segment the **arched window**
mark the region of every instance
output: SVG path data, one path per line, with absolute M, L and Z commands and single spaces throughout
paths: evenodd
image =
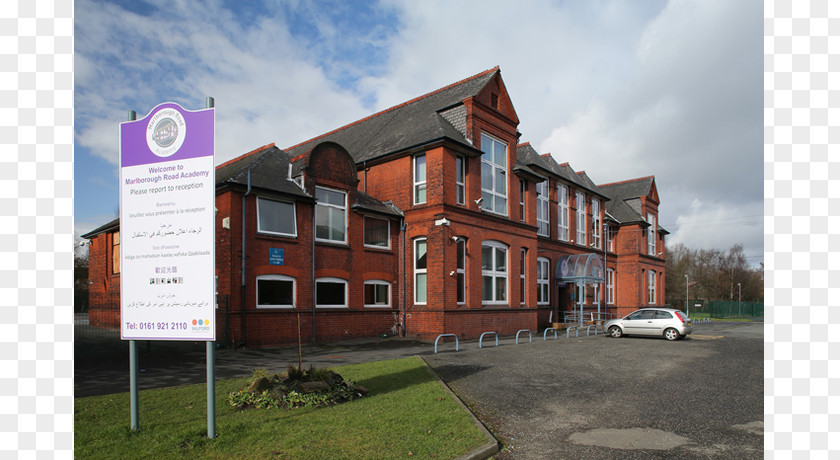
M 347 281 L 343 279 L 324 277 L 316 279 L 316 307 L 321 308 L 348 308 Z
M 295 308 L 295 303 L 296 283 L 295 278 L 289 276 L 274 274 L 263 275 L 257 276 L 256 282 L 257 308 Z
M 364 303 L 365 307 L 390 307 L 390 289 L 391 285 L 387 281 L 381 280 L 370 280 L 364 282 Z

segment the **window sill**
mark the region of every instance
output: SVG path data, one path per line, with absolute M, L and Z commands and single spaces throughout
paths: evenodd
M 256 232 L 256 236 L 261 237 L 265 237 L 273 239 L 297 240 L 297 235 L 291 235 L 275 233 L 261 232 Z
M 369 250 L 381 252 L 392 252 L 391 248 L 389 247 L 374 246 L 368 245 L 364 245 L 364 250 Z
M 350 247 L 348 243 L 346 242 L 342 242 L 327 240 L 323 240 L 317 239 L 316 238 L 315 243 L 319 245 L 348 248 Z

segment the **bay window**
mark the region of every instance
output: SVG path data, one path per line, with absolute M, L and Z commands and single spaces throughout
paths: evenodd
M 294 203 L 272 200 L 258 197 L 257 202 L 257 232 L 260 233 L 292 237 L 296 237 L 296 224 L 295 207 Z
M 390 220 L 364 216 L 364 245 L 366 246 L 378 248 L 390 248 Z

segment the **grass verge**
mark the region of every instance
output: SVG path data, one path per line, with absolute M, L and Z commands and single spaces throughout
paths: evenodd
M 471 418 L 428 371 L 420 359 L 415 357 L 334 368 L 344 377 L 368 388 L 371 392 L 367 397 L 331 407 L 321 408 L 238 410 L 225 403 L 227 394 L 240 388 L 246 379 L 221 380 L 216 382 L 216 440 L 207 439 L 206 388 L 205 384 L 141 391 L 139 397 L 139 432 L 130 431 L 129 393 L 75 399 L 75 458 L 226 458 L 323 459 L 365 458 L 369 459 L 414 458 L 454 458 L 485 442 L 483 435 L 475 426 Z

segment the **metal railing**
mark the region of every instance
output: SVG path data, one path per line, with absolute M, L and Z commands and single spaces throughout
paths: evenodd
M 553 331 L 555 341 L 557 338 L 557 330 L 554 328 L 546 328 L 544 332 L 544 341 L 547 340 L 547 335 L 548 331 Z

